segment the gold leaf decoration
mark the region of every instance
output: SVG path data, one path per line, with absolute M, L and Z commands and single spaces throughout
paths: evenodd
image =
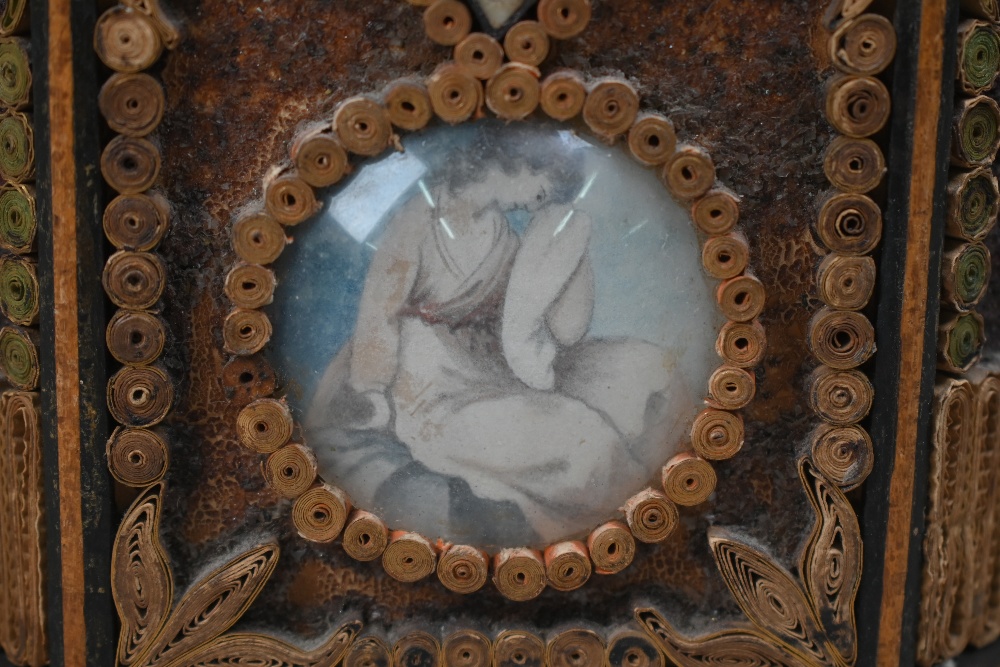
M 636 609 L 636 618 L 645 631 L 649 633 L 659 647 L 671 661 L 682 667 L 799 667 L 804 664 L 802 659 L 791 654 L 771 639 L 764 637 L 752 628 L 728 630 L 703 636 L 695 639 L 687 639 L 680 634 L 654 609 Z
M 792 576 L 767 553 L 744 542 L 734 533 L 722 528 L 714 527 L 709 530 L 709 542 L 724 580 L 742 610 L 761 630 L 807 658 L 820 664 L 833 664 L 832 659 L 818 621 L 804 593 Z
M 234 634 L 223 636 L 211 642 L 173 662 L 171 666 L 200 667 L 332 667 L 340 662 L 349 647 L 357 637 L 361 627 L 360 622 L 351 622 L 339 628 L 327 641 L 313 651 L 303 651 L 280 640 L 257 634 Z
M 176 606 L 150 654 L 149 665 L 166 665 L 185 653 L 205 644 L 220 635 L 242 616 L 256 597 L 272 573 L 276 564 L 279 550 L 277 544 L 266 544 L 252 549 L 237 557 L 193 585 L 191 589 Z
M 636 619 L 664 653 L 680 667 L 701 667 L 712 665 L 747 667 L 805 666 L 810 667 L 849 667 L 855 663 L 857 652 L 857 634 L 853 606 L 861 574 L 862 540 L 856 516 L 844 493 L 819 470 L 809 457 L 799 460 L 799 475 L 816 515 L 816 520 L 804 549 L 799 569 L 804 582 L 800 582 L 765 551 L 727 529 L 716 527 L 709 529 L 709 542 L 723 578 L 740 607 L 752 623 L 693 638 L 683 636 L 653 608 L 636 609 Z
M 120 664 L 126 666 L 136 664 L 144 657 L 166 622 L 172 596 L 172 578 L 167 559 L 158 539 L 162 483 L 147 488 L 133 504 L 121 524 L 112 550 L 112 592 L 121 622 L 117 656 Z
M 173 598 L 173 577 L 158 537 L 160 508 L 164 486 L 162 482 L 145 489 L 133 504 L 120 526 L 114 546 L 112 592 L 122 623 L 117 662 L 122 666 L 165 667 L 197 666 L 212 667 L 335 667 L 361 631 L 361 622 L 353 621 L 342 626 L 324 643 L 312 650 L 302 650 L 280 640 L 260 634 L 238 633 L 223 635 L 248 609 L 273 573 L 279 554 L 278 544 L 270 543 L 251 548 L 198 580 L 171 611 L 170 604 Z
M 808 497 L 816 513 L 817 519 L 800 565 L 808 600 L 813 604 L 821 626 L 844 663 L 853 664 L 857 656 L 857 632 L 854 614 L 854 600 L 861 577 L 862 542 L 857 517 L 843 493 L 823 476 L 809 458 L 800 461 L 799 473 Z

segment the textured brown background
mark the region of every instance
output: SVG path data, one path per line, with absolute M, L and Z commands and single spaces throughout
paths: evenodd
M 810 232 L 817 198 L 827 187 L 821 165 L 823 150 L 834 134 L 822 116 L 826 36 L 819 25 L 824 3 L 805 0 L 617 0 L 595 0 L 592 24 L 582 37 L 559 45 L 542 70 L 568 65 L 590 75 L 623 74 L 639 88 L 644 107 L 670 115 L 682 141 L 698 142 L 713 154 L 720 180 L 742 197 L 742 226 L 752 244 L 752 269 L 769 291 L 763 321 L 769 337 L 769 351 L 758 375 L 758 396 L 746 411 L 747 443 L 734 460 L 717 464 L 718 492 L 711 502 L 683 513 L 682 527 L 664 546 L 640 545 L 635 563 L 619 576 L 596 577 L 571 595 L 550 590 L 528 603 L 505 602 L 491 587 L 465 598 L 448 592 L 432 577 L 419 584 L 401 584 L 387 577 L 378 563 L 358 564 L 346 557 L 338 544 L 317 547 L 294 536 L 289 505 L 264 488 L 257 456 L 244 451 L 234 439 L 235 414 L 247 399 L 233 394 L 222 382 L 221 319 L 228 308 L 221 281 L 233 259 L 227 232 L 237 210 L 262 196 L 260 182 L 269 165 L 284 159 L 297 126 L 330 116 L 339 99 L 377 89 L 403 74 L 428 73 L 451 53 L 424 38 L 419 10 L 400 0 L 303 0 L 291 1 L 171 0 L 170 5 L 186 34 L 179 49 L 167 57 L 162 73 L 169 105 L 160 133 L 164 157 L 161 184 L 174 206 L 173 230 L 161 246 L 171 276 L 165 300 L 173 337 L 165 361 L 179 386 L 177 407 L 169 421 L 172 451 L 164 534 L 180 591 L 203 573 L 205 564 L 234 555 L 240 547 L 273 536 L 283 548 L 277 571 L 239 627 L 291 632 L 309 638 L 323 634 L 336 619 L 356 618 L 393 627 L 473 627 L 488 632 L 509 627 L 544 629 L 574 623 L 613 626 L 630 622 L 635 602 L 650 601 L 680 628 L 697 632 L 715 619 L 741 618 L 711 559 L 705 534 L 708 525 L 738 526 L 792 569 L 812 516 L 797 477 L 795 461 L 816 421 L 805 402 L 804 379 L 812 367 L 805 344 L 808 320 L 819 306 L 812 277 L 818 253 Z M 286 379 L 277 367 L 278 396 Z

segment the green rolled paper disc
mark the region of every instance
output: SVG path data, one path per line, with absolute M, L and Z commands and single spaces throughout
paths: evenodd
M 5 327 L 0 332 L 0 368 L 4 373 L 11 384 L 20 389 L 28 391 L 38 388 L 39 370 L 37 351 L 35 345 L 26 334 L 19 330 L 11 327 Z
M 966 35 L 962 46 L 961 75 L 968 88 L 977 92 L 991 87 L 1000 69 L 1000 35 L 994 27 L 987 25 L 979 25 Z
M 17 183 L 31 176 L 34 167 L 33 133 L 26 116 L 18 113 L 13 113 L 0 118 L 0 174 L 9 181 Z
M 0 309 L 6 317 L 15 323 L 27 326 L 34 324 L 37 320 L 39 309 L 39 290 L 37 276 L 34 265 L 26 260 L 13 258 L 5 258 L 0 261 Z
M 34 193 L 25 186 L 17 186 L 0 189 L 0 246 L 17 254 L 31 252 L 35 245 L 35 233 L 37 229 L 37 219 L 35 213 L 35 200 Z
M 37 225 L 35 199 L 32 191 L 24 186 L 17 186 L 0 189 L 0 246 L 12 252 L 19 254 L 30 252 L 34 246 Z
M 982 317 L 975 313 L 968 313 L 957 317 L 954 326 L 946 335 L 947 341 L 945 352 L 948 364 L 961 372 L 969 369 L 979 358 L 984 341 L 983 322 Z
M 988 284 L 990 273 L 990 256 L 986 247 L 981 244 L 973 244 L 965 247 L 954 265 L 954 282 L 956 294 L 962 305 L 968 307 L 976 303 L 982 296 Z
M 995 102 L 987 98 L 980 97 L 977 101 L 967 106 L 959 121 L 958 131 L 959 149 L 963 158 L 973 164 L 979 164 L 992 160 L 996 153 L 1000 128 L 1000 112 Z
M 0 42 L 0 102 L 15 108 L 21 108 L 27 106 L 30 102 L 32 80 L 29 57 L 26 48 L 26 41 L 18 38 L 2 38 Z
M 982 237 L 995 222 L 995 211 L 1000 193 L 998 193 L 995 180 L 984 173 L 970 179 L 965 185 L 960 194 L 960 201 L 959 212 L 961 216 L 961 227 L 967 238 L 978 239 Z

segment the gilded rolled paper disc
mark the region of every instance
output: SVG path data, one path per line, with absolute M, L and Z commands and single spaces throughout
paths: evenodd
M 454 56 L 456 60 L 479 79 L 486 80 L 493 76 L 504 62 L 504 51 L 502 46 L 493 38 L 482 33 L 472 33 L 459 42 L 455 47 Z
M 512 61 L 534 66 L 538 66 L 544 61 L 550 50 L 550 43 L 549 38 L 543 27 L 537 21 L 522 21 L 511 28 L 504 38 L 503 46 L 507 56 Z

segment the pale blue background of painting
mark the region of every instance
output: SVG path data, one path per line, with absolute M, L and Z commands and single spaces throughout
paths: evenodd
M 629 336 L 660 345 L 675 359 L 681 380 L 697 395 L 704 395 L 708 375 L 718 362 L 713 344 L 723 320 L 714 303 L 714 285 L 701 268 L 699 243 L 685 208 L 673 201 L 653 171 L 636 163 L 622 146 L 606 146 L 556 124 L 536 123 L 537 141 L 550 143 L 553 160 L 582 160 L 584 182 L 596 174 L 590 189 L 575 207 L 588 212 L 595 223 L 589 248 L 595 276 L 595 305 L 589 338 Z M 384 191 L 386 171 L 402 174 L 401 183 L 390 183 L 396 204 L 422 195 L 414 176 L 422 172 L 433 174 L 436 165 L 468 142 L 475 128 L 468 124 L 456 127 L 437 127 L 402 138 L 406 153 L 393 153 L 370 162 L 328 192 L 323 210 L 312 219 L 286 231 L 293 239 L 274 266 L 279 282 L 273 305 L 268 308 L 275 329 L 269 353 L 283 382 L 293 410 L 300 414 L 308 408 L 312 392 L 330 360 L 351 336 L 369 262 L 390 214 L 376 221 L 364 218 L 373 209 L 392 212 Z M 356 235 L 365 239 L 359 243 L 337 220 L 333 209 L 348 206 L 361 211 L 361 216 L 345 216 Z M 507 217 L 520 235 L 529 217 L 516 211 Z M 503 140 L 505 126 L 498 121 L 479 121 L 493 124 L 499 140 Z M 365 178 L 365 169 L 379 169 L 379 178 Z M 372 181 L 363 193 L 357 187 L 362 180 Z

